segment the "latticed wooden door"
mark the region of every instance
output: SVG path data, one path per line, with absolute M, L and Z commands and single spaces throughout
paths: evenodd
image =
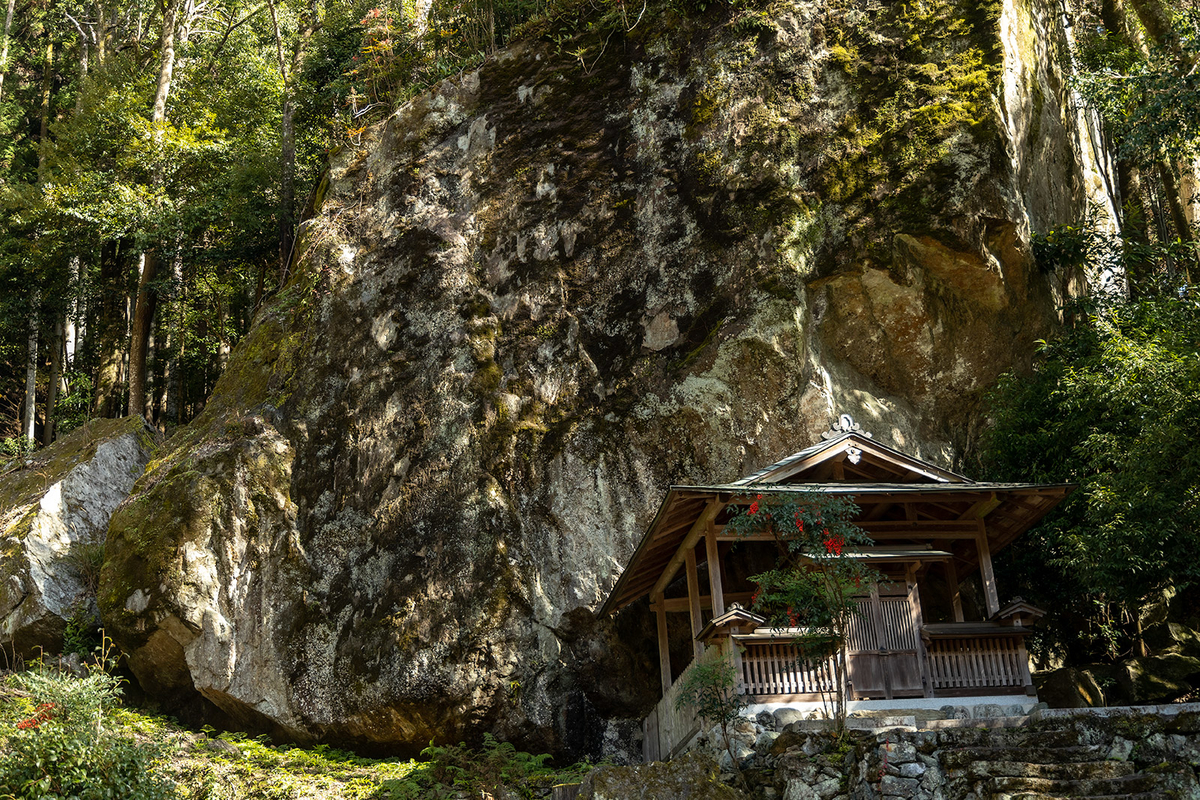
M 922 696 L 924 692 L 921 665 L 922 651 L 917 622 L 918 617 L 913 608 L 914 595 L 904 583 L 873 586 L 870 595 L 859 598 L 859 613 L 853 618 L 848 631 L 847 674 L 853 699 L 892 699 L 898 697 Z

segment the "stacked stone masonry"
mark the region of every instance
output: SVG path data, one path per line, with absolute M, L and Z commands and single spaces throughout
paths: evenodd
M 940 714 L 950 719 L 916 721 L 913 717 L 849 721 L 849 742 L 835 748 L 826 723 L 800 718 L 800 714 L 788 708 L 739 720 L 731 730 L 732 750 L 752 796 L 766 800 L 980 800 L 987 798 L 1200 798 L 1200 705 L 1191 704 L 1159 713 L 1146 713 L 1146 709 L 1099 710 L 1097 714 L 1036 710 L 1029 716 L 1003 716 L 1011 709 L 979 707 L 974 718 L 962 707 L 945 707 Z M 718 759 L 723 778 L 730 786 L 739 784 L 718 727 L 698 734 L 687 749 L 706 752 Z M 883 727 L 861 727 L 876 723 Z

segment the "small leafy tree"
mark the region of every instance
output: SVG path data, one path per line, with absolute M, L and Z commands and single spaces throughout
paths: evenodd
M 775 568 L 751 577 L 759 587 L 753 598 L 753 610 L 764 615 L 773 626 L 797 629 L 794 640 L 804 660 L 832 660 L 834 674 L 832 696 L 833 718 L 838 735 L 844 734 L 846 711 L 846 640 L 853 616 L 858 613 L 857 597 L 882 576 L 851 555 L 852 548 L 874 543 L 852 520 L 860 509 L 850 499 L 811 492 L 777 492 L 756 495 L 728 522 L 728 529 L 744 537 L 768 532 L 774 539 L 779 555 Z
M 690 666 L 680 680 L 680 689 L 675 704 L 677 711 L 691 706 L 702 719 L 720 726 L 724 742 L 734 770 L 744 782 L 733 749 L 728 726 L 738 718 L 741 708 L 746 704 L 746 697 L 737 692 L 737 678 L 735 666 L 727 654 L 714 647 L 710 648 Z

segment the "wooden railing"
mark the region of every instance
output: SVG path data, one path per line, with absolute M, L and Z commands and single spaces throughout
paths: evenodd
M 1011 636 L 973 636 L 932 639 L 927 648 L 932 686 L 935 693 L 958 690 L 1001 689 L 1021 689 L 1029 683 L 1027 661 L 1021 637 Z
M 686 705 L 681 709 L 676 709 L 676 701 L 681 691 L 684 680 L 696 662 L 692 663 L 676 680 L 643 723 L 643 754 L 647 762 L 668 759 L 700 730 L 701 721 L 692 707 Z
M 741 658 L 741 692 L 761 696 L 787 696 L 796 699 L 807 697 L 818 700 L 822 693 L 832 692 L 835 679 L 834 665 L 830 658 L 811 660 L 803 658 L 800 649 L 788 639 L 749 639 L 739 638 L 737 642 L 742 649 Z

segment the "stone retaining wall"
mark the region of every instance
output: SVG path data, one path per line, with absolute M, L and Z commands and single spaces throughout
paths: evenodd
M 951 706 L 942 709 L 941 718 L 917 719 L 915 715 L 849 721 L 849 741 L 835 748 L 826 723 L 802 718 L 790 708 L 739 720 L 731 730 L 732 751 L 753 795 L 768 800 L 864 800 L 880 798 L 950 800 L 1007 795 L 1090 797 L 1200 797 L 1200 703 L 1165 707 L 1110 709 L 1084 711 L 1037 709 L 1029 716 L 1006 716 L 1007 708 L 981 707 L 974 718 Z M 738 782 L 718 727 L 701 732 L 689 745 L 688 750 L 706 752 L 717 758 L 725 781 L 733 786 Z

